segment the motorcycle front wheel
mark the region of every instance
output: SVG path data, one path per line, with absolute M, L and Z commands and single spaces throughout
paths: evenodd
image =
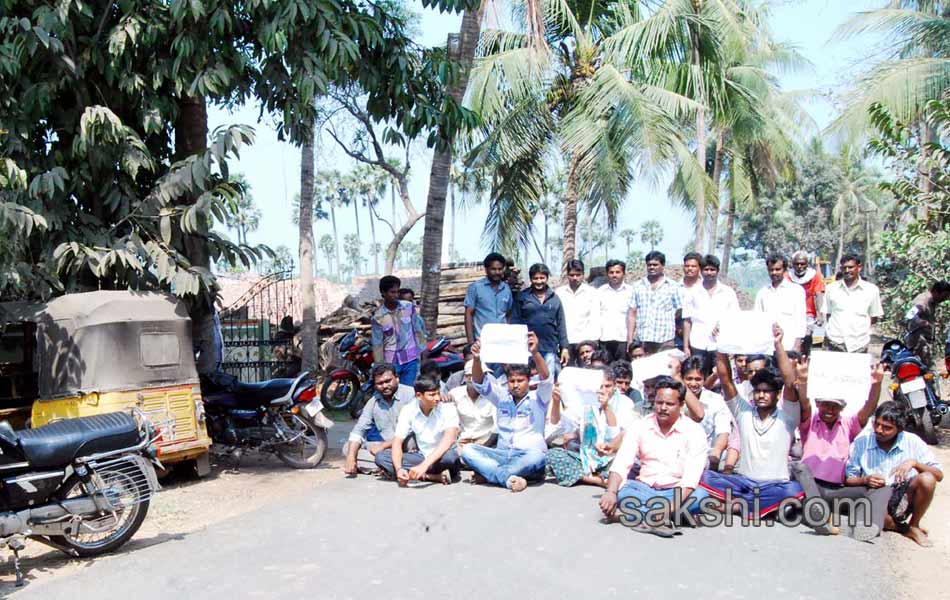
M 308 419 L 300 415 L 295 415 L 288 413 L 280 413 L 281 427 L 285 435 L 294 436 L 294 441 L 276 446 L 275 451 L 279 459 L 290 467 L 297 469 L 311 469 L 316 467 L 323 461 L 328 445 L 328 439 L 326 430 L 315 425 Z
M 357 375 L 353 373 L 347 373 L 344 377 L 334 378 L 329 377 L 322 383 L 320 399 L 324 406 L 330 409 L 337 410 L 343 410 L 352 405 L 360 389 L 360 381 Z
M 130 474 L 119 471 L 95 475 L 97 486 L 108 491 L 110 501 L 120 506 L 116 511 L 108 515 L 84 519 L 80 525 L 80 531 L 60 536 L 50 536 L 51 541 L 74 550 L 81 557 L 91 557 L 110 552 L 124 545 L 139 529 L 147 514 L 150 500 L 142 498 L 141 484 Z M 87 495 L 81 480 L 74 474 L 68 478 L 63 487 L 62 499 L 74 498 Z

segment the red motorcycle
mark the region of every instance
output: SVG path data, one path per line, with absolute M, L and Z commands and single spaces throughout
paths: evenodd
M 358 331 L 354 329 L 344 336 L 337 345 L 340 354 L 346 362 L 346 366 L 335 368 L 327 376 L 323 383 L 320 396 L 321 400 L 326 407 L 336 410 L 345 410 L 358 404 L 357 399 L 371 392 L 373 384 L 370 374 L 374 359 L 371 345 L 368 341 L 358 338 Z

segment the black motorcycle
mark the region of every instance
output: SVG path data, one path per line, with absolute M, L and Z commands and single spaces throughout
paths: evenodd
M 274 379 L 257 383 L 242 383 L 229 374 L 219 372 L 201 378 L 202 396 L 211 439 L 239 458 L 245 449 L 274 453 L 283 462 L 293 468 L 308 469 L 317 467 L 325 456 L 328 443 L 327 431 L 334 423 L 323 414 L 323 406 L 316 392 L 315 384 L 305 372 L 295 379 Z
M 912 420 L 912 424 L 929 444 L 938 444 L 936 427 L 950 410 L 950 406 L 940 398 L 936 375 L 931 368 L 922 361 L 900 341 L 895 339 L 885 343 L 882 350 L 882 363 L 889 365 L 891 374 L 894 381 L 891 386 L 893 400 L 903 405 Z
M 159 490 L 153 463 L 159 466 L 154 445 L 157 434 L 150 422 L 140 414 L 116 413 L 62 420 L 34 429 L 14 431 L 6 421 L 0 422 L 0 543 L 13 552 L 17 586 L 24 584 L 18 556 L 27 537 L 76 557 L 90 557 L 118 549 L 136 533 L 146 516 L 152 494 Z

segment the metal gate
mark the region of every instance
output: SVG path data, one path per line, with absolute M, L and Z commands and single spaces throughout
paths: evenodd
M 288 271 L 265 276 L 257 282 L 235 302 L 221 311 L 220 316 L 224 351 L 222 369 L 245 382 L 257 382 L 278 377 L 294 377 L 300 372 L 300 354 L 293 339 L 298 329 L 293 325 L 300 305 L 296 300 L 297 280 L 292 278 L 292 273 Z

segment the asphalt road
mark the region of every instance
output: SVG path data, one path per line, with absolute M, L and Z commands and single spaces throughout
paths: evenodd
M 515 494 L 502 489 L 460 484 L 403 489 L 367 476 L 319 485 L 309 492 L 179 538 L 140 540 L 127 552 L 89 562 L 80 572 L 29 584 L 15 598 L 169 599 L 179 596 L 207 600 L 222 598 L 412 598 L 610 598 L 646 594 L 641 598 L 751 598 L 756 600 L 895 597 L 882 545 L 862 544 L 843 537 L 819 538 L 804 528 L 694 528 L 671 540 L 631 532 L 621 525 L 600 524 L 596 501 L 598 489 L 587 487 L 564 489 L 549 483 Z

